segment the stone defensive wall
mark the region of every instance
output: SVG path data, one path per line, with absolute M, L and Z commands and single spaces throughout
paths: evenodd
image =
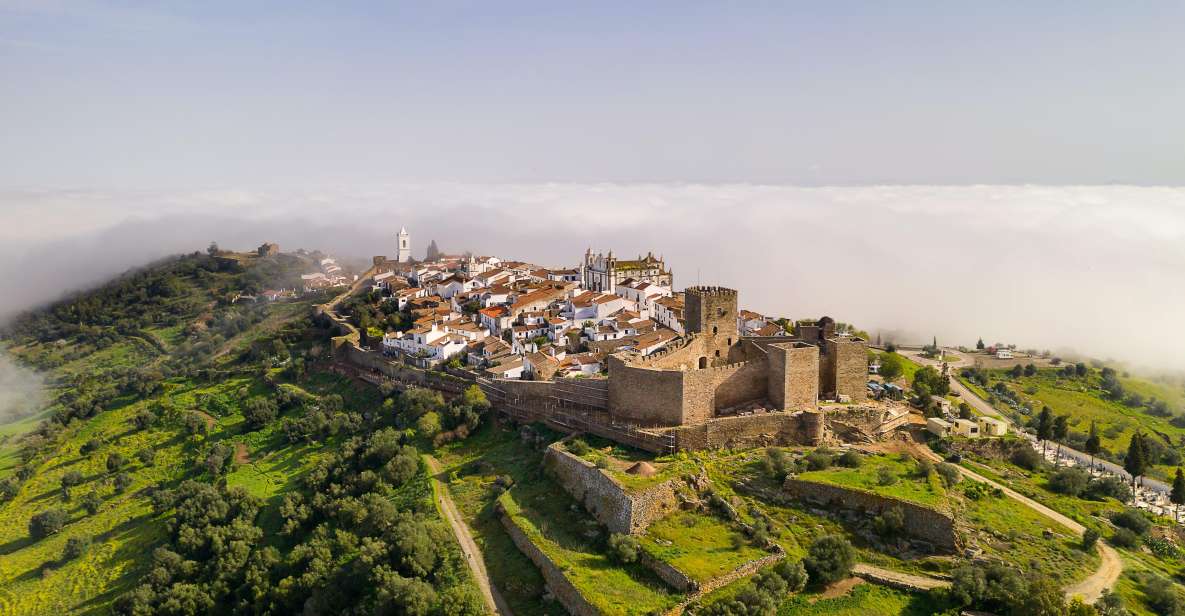
M 583 504 L 592 515 L 612 533 L 637 534 L 645 530 L 651 523 L 676 509 L 679 504 L 677 490 L 685 481 L 677 477 L 639 491 L 628 491 L 593 464 L 564 450 L 562 443 L 553 443 L 548 449 L 544 458 L 544 466 L 570 495 Z
M 723 417 L 709 420 L 700 424 L 674 427 L 661 432 L 673 434 L 677 450 L 701 450 L 725 448 L 744 448 L 777 445 L 816 445 L 825 441 L 827 433 L 825 416 L 818 412 L 803 411 L 799 412 L 779 412 L 759 413 L 751 415 Z
M 412 385 L 440 390 L 449 394 L 461 394 L 466 387 L 476 383 L 476 377 L 462 371 L 444 372 L 425 370 L 390 360 L 378 352 L 363 349 L 342 339 L 334 339 L 333 357 L 335 361 L 346 364 L 360 371 L 380 375 L 406 386 Z
M 497 506 L 500 520 L 516 547 L 533 562 L 540 571 L 551 594 L 557 599 L 567 612 L 573 616 L 601 616 L 601 612 L 591 604 L 565 576 L 559 566 L 534 544 L 523 530 L 504 512 L 499 504 Z
M 926 541 L 943 551 L 957 552 L 961 545 L 954 518 L 950 515 L 937 510 L 904 500 L 863 491 L 819 482 L 806 481 L 788 477 L 783 484 L 783 492 L 797 499 L 830 508 L 838 507 L 873 514 L 877 514 L 894 507 L 900 507 L 905 515 L 905 533 L 912 537 Z

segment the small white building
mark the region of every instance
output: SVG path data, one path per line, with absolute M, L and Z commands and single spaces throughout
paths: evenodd
M 927 430 L 933 434 L 940 437 L 947 437 L 951 435 L 952 431 L 952 424 L 940 418 L 935 417 L 927 418 L 926 425 Z
M 953 431 L 955 435 L 970 438 L 978 438 L 980 435 L 979 425 L 975 421 L 964 419 L 956 419 L 953 423 Z
M 1012 351 L 1010 349 L 1001 347 L 996 350 L 995 358 L 1000 359 L 1012 359 L 1013 357 Z
M 1007 423 L 997 418 L 985 416 L 981 416 L 977 418 L 981 436 L 1005 436 L 1008 431 Z

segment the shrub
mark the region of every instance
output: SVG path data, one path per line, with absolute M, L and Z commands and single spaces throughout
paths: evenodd
M 1165 578 L 1157 576 L 1152 576 L 1151 580 L 1145 585 L 1144 590 L 1148 604 L 1157 614 L 1172 615 L 1180 614 L 1183 608 L 1182 602 L 1171 581 Z
M 1082 540 L 1082 550 L 1089 551 L 1093 550 L 1100 536 L 1098 532 L 1093 529 L 1088 528 L 1084 533 Z
M 146 466 L 150 466 L 154 463 L 156 452 L 154 449 L 146 448 L 137 452 L 137 459 Z
M 787 582 L 788 592 L 795 593 L 802 591 L 809 580 L 808 574 L 802 562 L 796 561 L 792 563 L 787 560 L 783 560 L 771 569 Z
M 113 485 L 116 493 L 122 493 L 133 484 L 133 478 L 128 472 L 121 472 L 113 479 Z
M 808 555 L 803 561 L 810 578 L 820 584 L 825 585 L 845 578 L 849 576 L 855 561 L 855 551 L 846 538 L 836 535 L 826 535 L 815 540 L 811 545 L 808 551 Z
M 269 398 L 261 396 L 257 396 L 250 399 L 244 404 L 242 412 L 248 426 L 255 430 L 263 427 L 275 419 L 278 413 L 278 408 L 275 402 Z
M 95 438 L 91 438 L 79 448 L 79 454 L 85 456 L 97 450 L 102 446 L 102 442 Z
M 133 425 L 139 430 L 143 430 L 153 425 L 157 419 L 155 414 L 146 409 L 138 412 L 132 419 Z
M 873 526 L 876 533 L 883 538 L 890 538 L 898 536 L 904 531 L 905 525 L 905 516 L 901 507 L 895 506 L 882 511 L 873 521 Z
M 96 492 L 92 491 L 84 495 L 81 500 L 81 505 L 88 514 L 92 515 L 97 512 L 101 505 L 101 500 Z
M 1053 491 L 1059 493 L 1077 497 L 1085 491 L 1089 483 L 1089 475 L 1084 471 L 1077 468 L 1064 468 L 1055 472 L 1049 479 L 1049 488 Z
M 1010 457 L 1011 462 L 1019 467 L 1031 470 L 1036 470 L 1044 464 L 1044 461 L 1036 450 L 1026 445 L 1021 445 L 1016 448 Z
M 1083 494 L 1084 498 L 1101 501 L 1108 497 L 1114 498 L 1122 502 L 1128 502 L 1131 498 L 1131 491 L 1127 483 L 1118 477 L 1110 476 L 1106 476 L 1090 481 L 1086 489 Z
M 1139 510 L 1128 508 L 1120 512 L 1113 514 L 1110 519 L 1117 526 L 1123 529 L 1127 529 L 1139 535 L 1145 534 L 1151 528 L 1151 523 Z
M 1126 528 L 1120 528 L 1110 537 L 1110 542 L 1117 547 L 1130 548 L 1137 547 L 1140 543 L 1140 537 L 1134 532 Z
M 931 472 L 935 470 L 934 465 L 930 460 L 923 458 L 916 459 L 916 467 L 915 471 L 917 476 L 921 478 L 927 478 Z
M 817 449 L 808 454 L 805 459 L 808 469 L 813 471 L 829 469 L 833 462 L 833 458 L 829 451 L 822 449 Z
M 782 482 L 789 473 L 792 462 L 789 457 L 781 448 L 771 447 L 766 449 L 764 462 L 764 466 L 767 473 L 777 480 Z
M 859 453 L 853 450 L 849 450 L 840 455 L 836 462 L 841 466 L 849 468 L 857 468 L 861 466 L 863 458 Z
M 637 539 L 631 535 L 615 533 L 609 537 L 608 543 L 610 554 L 613 559 L 620 563 L 632 563 L 638 560 L 641 548 Z
M 40 512 L 32 516 L 28 524 L 29 535 L 35 539 L 40 539 L 60 532 L 67 522 L 69 518 L 67 513 L 60 509 L 52 509 L 46 511 Z
M 66 561 L 73 560 L 83 555 L 91 545 L 91 538 L 87 535 L 72 537 L 68 538 L 63 550 L 62 559 Z
M 106 461 L 106 467 L 107 471 L 113 473 L 117 471 L 126 464 L 126 459 L 119 452 L 114 452 L 109 454 Z
M 897 476 L 889 467 L 883 466 L 878 469 L 877 476 L 877 484 L 883 486 L 887 486 L 895 484 L 898 480 Z
M 580 456 L 586 455 L 591 449 L 583 439 L 576 438 L 568 442 L 567 447 L 568 450 L 575 455 Z
M 61 483 L 62 487 L 66 488 L 78 485 L 83 482 L 83 475 L 78 470 L 72 470 L 66 472 L 61 479 Z
M 961 481 L 962 477 L 958 467 L 949 463 L 943 462 L 937 465 L 935 469 L 946 487 L 951 487 L 957 484 Z

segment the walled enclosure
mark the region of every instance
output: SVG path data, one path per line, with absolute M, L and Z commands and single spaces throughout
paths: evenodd
M 628 491 L 591 463 L 564 450 L 562 442 L 550 445 L 544 457 L 544 466 L 570 495 L 584 505 L 592 515 L 612 533 L 633 534 L 641 533 L 654 521 L 666 515 L 678 507 L 677 488 L 685 482 L 682 478 L 676 477 L 643 490 Z
M 961 544 L 953 517 L 937 510 L 903 500 L 829 484 L 800 480 L 790 477 L 783 483 L 783 491 L 794 498 L 831 508 L 836 507 L 876 514 L 894 507 L 900 507 L 905 515 L 905 533 L 912 537 L 929 542 L 937 548 L 949 552 L 958 552 Z

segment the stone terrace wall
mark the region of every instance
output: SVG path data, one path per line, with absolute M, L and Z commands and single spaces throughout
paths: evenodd
M 541 550 L 537 547 L 512 519 L 499 509 L 501 523 L 507 531 L 517 548 L 539 568 L 549 590 L 572 616 L 601 616 L 601 612 L 588 602 L 580 592 L 564 575 L 560 568 Z
M 475 382 L 475 378 L 465 378 L 452 374 L 425 370 L 390 360 L 378 352 L 365 350 L 347 342 L 334 346 L 334 360 L 343 362 L 360 370 L 376 372 L 405 385 L 414 385 L 442 390 L 447 393 L 458 394 L 471 384 Z
M 913 537 L 927 541 L 940 549 L 952 552 L 959 551 L 960 543 L 953 517 L 933 509 L 903 500 L 833 485 L 796 479 L 791 477 L 784 482 L 783 491 L 789 495 L 802 500 L 829 507 L 839 507 L 873 513 L 878 513 L 892 507 L 900 507 L 905 515 L 905 532 Z
M 571 496 L 583 503 L 593 516 L 612 533 L 637 534 L 643 531 L 654 521 L 666 515 L 678 507 L 677 488 L 683 482 L 682 478 L 674 478 L 638 492 L 629 492 L 593 464 L 564 450 L 562 443 L 555 443 L 549 447 L 544 459 L 544 465 Z
M 731 572 L 700 585 L 689 597 L 674 608 L 668 611 L 664 616 L 680 616 L 688 606 L 710 593 L 740 579 L 750 576 L 765 567 L 773 564 L 785 558 L 785 552 L 780 549 L 764 557 L 747 562 L 739 566 Z

